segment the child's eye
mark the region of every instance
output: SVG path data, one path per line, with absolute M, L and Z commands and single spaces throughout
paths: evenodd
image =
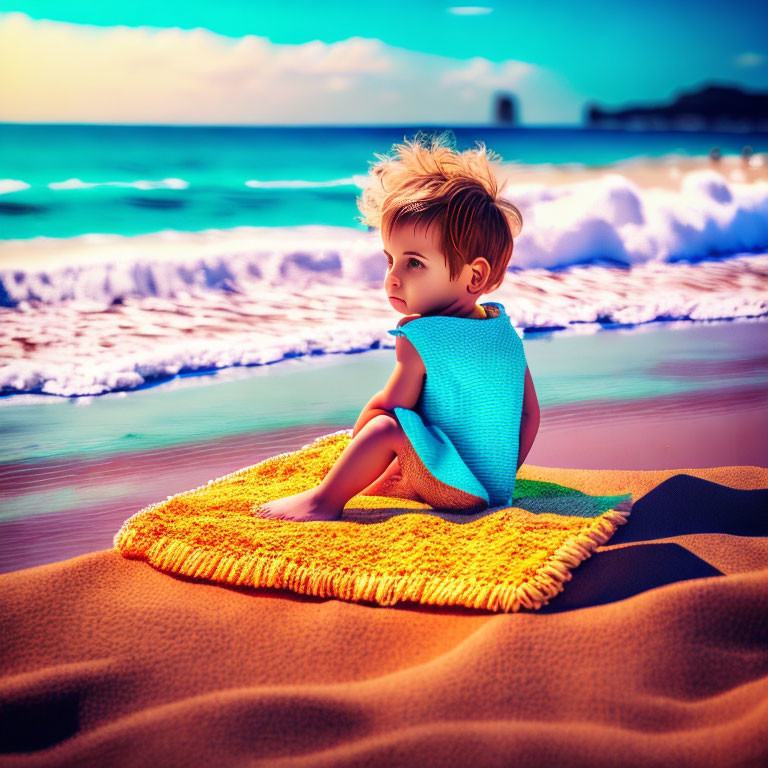
M 424 268 L 424 265 L 414 257 L 409 258 L 409 264 L 410 266 L 412 262 L 417 265 L 416 269 L 423 268 Z M 387 256 L 386 255 L 388 265 L 391 265 L 391 257 Z

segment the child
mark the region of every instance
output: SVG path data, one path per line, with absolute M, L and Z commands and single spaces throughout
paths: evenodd
M 517 207 L 500 197 L 489 161 L 500 157 L 483 146 L 460 153 L 446 143 L 447 133 L 398 145 L 396 157 L 380 157 L 370 172 L 373 179 L 358 201 L 363 223 L 379 228 L 388 265 L 384 286 L 390 305 L 404 316 L 390 333 L 396 337 L 394 373 L 383 389 L 369 400 L 354 427 L 352 440 L 318 487 L 260 505 L 254 514 L 261 517 L 306 521 L 340 519 L 345 504 L 356 494 L 397 496 L 422 501 L 435 508 L 476 512 L 490 506 L 510 506 L 517 472 L 530 448 L 539 424 L 538 403 L 520 339 L 500 303 L 477 304 L 478 295 L 496 290 L 503 281 L 523 219 Z

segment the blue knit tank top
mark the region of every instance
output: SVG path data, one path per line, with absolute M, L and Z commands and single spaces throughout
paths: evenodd
M 443 315 L 418 317 L 399 328 L 388 330 L 388 334 L 405 336 L 418 351 L 426 370 L 422 393 L 414 409 L 395 407 L 394 412 L 412 445 L 429 471 L 440 481 L 484 499 L 489 506 L 511 506 L 515 486 L 525 377 L 527 364 L 521 339 L 500 303 L 489 302 L 481 305 L 488 315 L 485 319 L 463 318 Z

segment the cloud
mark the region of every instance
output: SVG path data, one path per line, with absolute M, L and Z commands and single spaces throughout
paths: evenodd
M 766 62 L 766 56 L 763 54 L 755 52 L 744 52 L 734 57 L 734 64 L 739 67 L 748 68 L 753 68 L 761 66 Z
M 520 61 L 491 62 L 481 57 L 463 60 L 389 46 L 374 38 L 353 37 L 330 44 L 316 40 L 296 45 L 278 45 L 260 36 L 226 37 L 202 28 L 101 27 L 35 19 L 17 12 L 0 14 L 0 120 L 23 122 L 85 122 L 168 124 L 317 124 L 485 123 L 491 119 L 493 95 L 497 90 L 517 95 L 520 119 L 526 124 L 580 122 L 583 99 L 552 71 Z
M 458 7 L 449 7 L 446 12 L 456 15 L 486 15 L 492 13 L 494 9 L 489 7 L 473 6 L 462 6 Z

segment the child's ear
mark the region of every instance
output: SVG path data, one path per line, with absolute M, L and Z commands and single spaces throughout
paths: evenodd
M 489 262 L 483 257 L 477 257 L 471 264 L 472 273 L 470 279 L 470 286 L 468 286 L 468 291 L 471 286 L 473 292 L 483 289 L 490 279 L 491 268 Z

